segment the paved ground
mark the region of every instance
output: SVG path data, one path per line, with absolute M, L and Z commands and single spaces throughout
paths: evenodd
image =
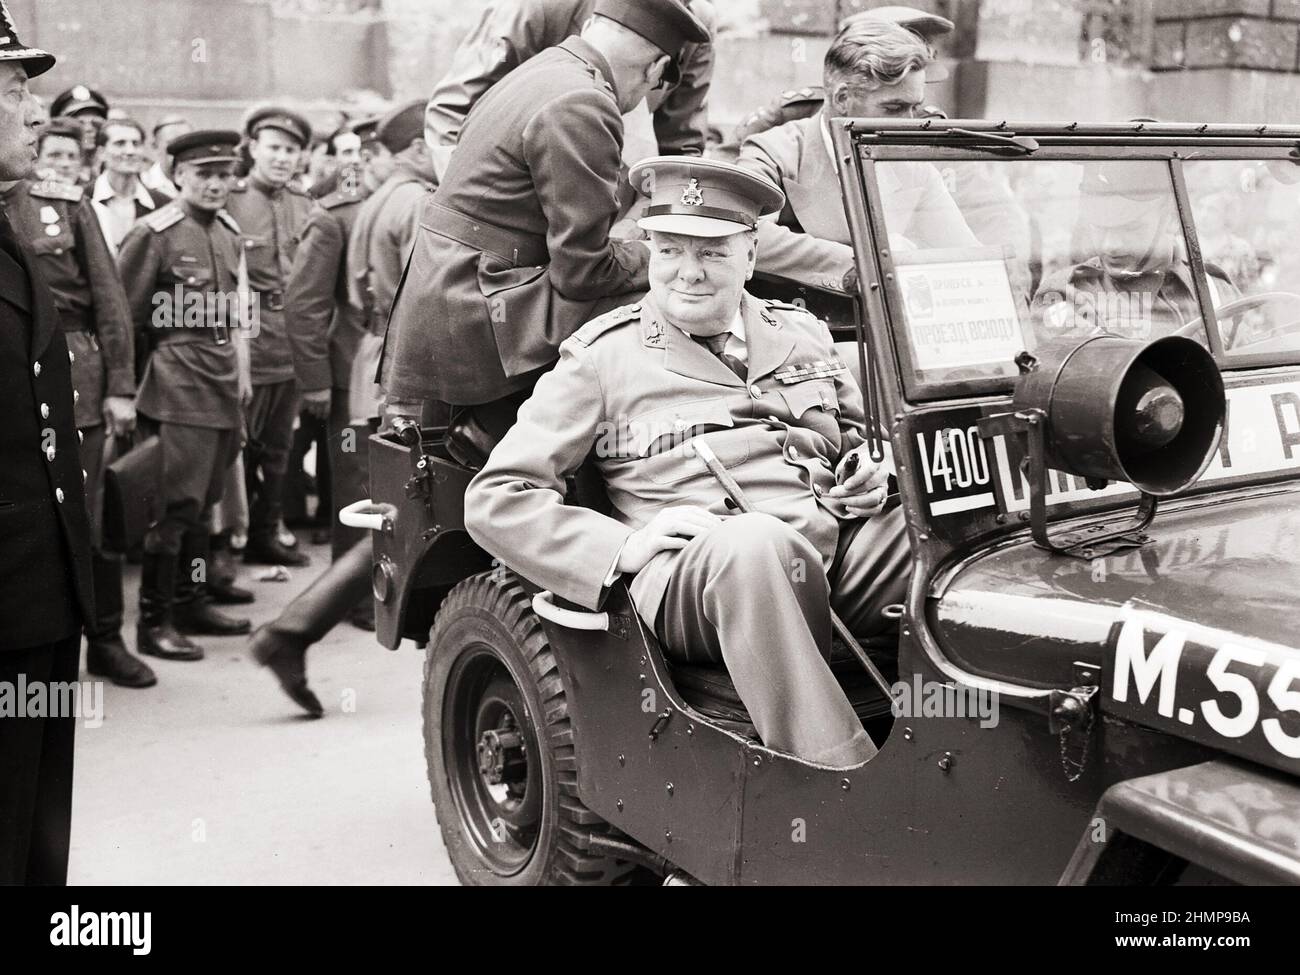
M 247 659 L 245 638 L 200 638 L 208 655 L 194 664 L 150 660 L 160 683 L 147 691 L 104 686 L 104 723 L 98 728 L 78 726 L 70 884 L 447 884 L 455 881 L 440 840 L 427 787 L 420 724 L 420 688 L 423 654 L 407 643 L 396 654 L 379 647 L 371 635 L 344 623 L 309 654 L 309 678 L 328 710 L 322 720 L 303 719 L 269 674 Z M 258 602 L 248 608 L 255 625 L 268 620 L 328 562 L 328 551 L 313 547 L 313 566 L 295 571 L 289 583 L 253 582 L 254 567 L 242 568 L 240 582 L 257 592 Z M 139 570 L 128 566 L 126 639 L 134 647 L 134 605 Z

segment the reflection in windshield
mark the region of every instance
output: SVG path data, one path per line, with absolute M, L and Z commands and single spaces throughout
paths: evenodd
M 1186 243 L 1179 220 L 1169 166 L 1161 160 L 1047 161 L 949 161 L 934 163 L 945 189 L 943 207 L 955 206 L 979 247 L 958 236 L 893 255 L 901 283 L 930 295 L 924 304 L 909 299 L 904 310 L 917 380 L 930 382 L 1015 375 L 1014 354 L 1054 339 L 1080 339 L 1100 331 L 1145 340 L 1183 331 L 1205 342 Z M 1240 242 L 1235 242 L 1236 260 L 1210 268 L 1207 292 L 1216 309 L 1242 297 L 1232 275 L 1248 262 Z M 879 163 L 882 198 L 892 241 L 898 214 L 885 191 L 891 167 L 917 163 Z M 1008 315 L 1014 318 L 1004 330 L 999 325 Z
M 1233 281 L 1240 294 L 1231 305 L 1219 304 L 1217 316 L 1224 347 L 1231 355 L 1300 351 L 1300 252 L 1295 243 L 1300 224 L 1300 167 L 1288 160 L 1198 160 L 1184 163 L 1184 173 L 1200 246 L 1209 276 L 1220 275 Z

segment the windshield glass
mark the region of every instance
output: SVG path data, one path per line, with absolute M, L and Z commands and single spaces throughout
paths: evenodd
M 1082 338 L 1100 331 L 1147 340 L 1181 331 L 1206 342 L 1168 164 L 1162 160 L 881 162 L 876 168 L 914 380 L 921 384 L 1014 377 L 1014 356 L 1045 341 Z M 1241 294 L 1226 276 L 1209 284 L 1210 296 L 1216 307 Z
M 1228 293 L 1230 301 L 1216 301 L 1216 315 L 1224 349 L 1229 356 L 1300 351 L 1300 250 L 1295 243 L 1300 226 L 1300 166 L 1289 160 L 1273 160 L 1197 160 L 1184 163 L 1184 176 L 1208 279 L 1212 286 Z

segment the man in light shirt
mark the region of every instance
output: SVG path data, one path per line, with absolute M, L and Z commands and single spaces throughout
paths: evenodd
M 103 170 L 95 181 L 91 195 L 92 204 L 111 252 L 115 255 L 121 242 L 138 219 L 170 201 L 173 197 L 160 190 L 150 190 L 142 181 L 141 177 L 149 161 L 145 153 L 146 136 L 142 126 L 131 119 L 115 119 L 107 122 L 100 128 L 96 141 L 97 152 L 103 165 Z

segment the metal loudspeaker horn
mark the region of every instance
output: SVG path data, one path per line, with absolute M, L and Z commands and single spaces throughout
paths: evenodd
M 1016 358 L 1021 374 L 1014 393 L 1013 412 L 987 417 L 979 423 L 982 437 L 1002 435 L 1022 439 L 1030 488 L 1030 520 L 1035 542 L 1050 550 L 1087 557 L 1144 542 L 1141 532 L 1153 519 L 1158 499 L 1184 490 L 1200 479 L 1218 446 L 1225 414 L 1225 394 L 1221 375 L 1209 352 L 1193 340 L 1174 335 L 1146 342 L 1099 334 L 1080 342 L 1051 342 Z M 1090 488 L 1100 489 L 1112 480 L 1132 483 L 1142 494 L 1135 522 L 1114 529 L 1093 528 L 1054 539 L 1048 536 L 1046 518 L 1046 474 L 1048 467 L 1083 477 Z

